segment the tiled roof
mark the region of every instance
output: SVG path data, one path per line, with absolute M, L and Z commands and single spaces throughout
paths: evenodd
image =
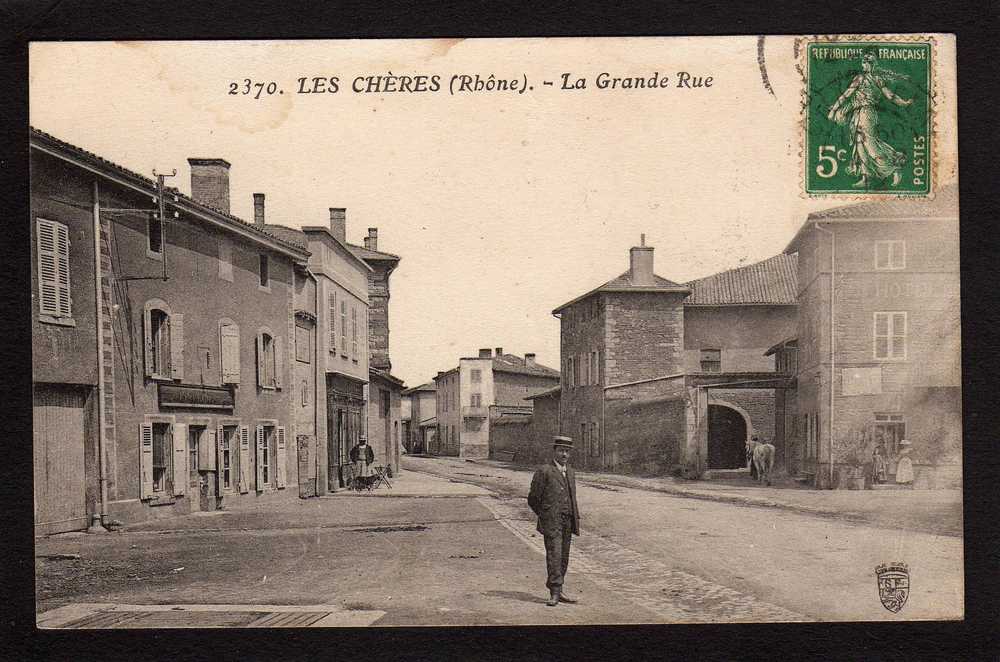
M 929 200 L 922 198 L 909 198 L 880 200 L 836 207 L 811 213 L 808 218 L 814 221 L 843 218 L 859 219 L 870 218 L 909 218 L 958 216 L 958 192 L 956 184 L 949 184 L 938 191 L 933 199 Z
M 684 293 L 688 292 L 690 288 L 653 274 L 654 285 L 648 286 L 641 286 L 632 284 L 630 271 L 627 271 L 617 277 L 560 306 L 553 310 L 554 315 L 563 309 L 596 293 L 604 291 L 613 292 L 633 291 L 638 292 L 675 292 Z
M 409 388 L 402 392 L 403 395 L 407 395 L 418 392 L 422 391 L 426 391 L 435 392 L 438 388 L 432 383 L 429 382 L 415 387 Z
M 887 199 L 835 207 L 811 213 L 784 250 L 785 254 L 795 252 L 804 235 L 812 229 L 815 222 L 827 223 L 881 221 L 896 221 L 944 219 L 959 219 L 959 196 L 957 184 L 952 183 L 941 188 L 933 199 L 917 198 Z
M 31 140 L 77 157 L 93 166 L 121 175 L 152 190 L 156 189 L 156 181 L 126 168 L 91 152 L 57 138 L 31 126 Z M 258 227 L 238 217 L 195 200 L 172 187 L 167 188 L 172 194 L 196 207 L 200 208 L 232 224 L 241 226 L 242 229 L 267 237 L 296 251 L 308 255 L 305 245 L 297 241 L 290 241 Z
M 542 398 L 558 396 L 561 391 L 561 386 L 556 386 L 552 388 L 530 396 L 523 398 L 526 400 L 533 400 Z
M 393 375 L 387 370 L 373 367 L 369 367 L 369 373 L 370 377 L 378 377 L 387 381 L 400 387 L 405 387 L 405 381 Z
M 689 282 L 692 293 L 685 301 L 685 305 L 735 305 L 758 304 L 795 304 L 797 288 L 797 255 L 780 254 L 757 263 L 732 269 Z
M 402 258 L 396 255 L 384 252 L 371 250 L 365 247 L 348 243 L 347 246 L 356 256 L 362 259 L 387 260 L 393 260 L 398 261 Z
M 504 354 L 493 358 L 493 367 L 494 371 L 522 374 L 546 377 L 560 378 L 561 373 L 553 368 L 536 363 L 531 366 L 526 366 L 523 358 L 510 354 Z
M 300 243 L 306 246 L 306 235 L 301 230 L 281 225 L 271 224 L 265 224 L 264 229 L 277 237 L 289 242 L 296 243 Z

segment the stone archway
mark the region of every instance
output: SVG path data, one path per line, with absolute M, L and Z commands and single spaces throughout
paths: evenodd
M 707 468 L 712 469 L 738 469 L 746 467 L 746 440 L 752 432 L 752 425 L 747 414 L 739 408 L 729 403 L 717 400 L 709 400 L 707 409 L 708 431 Z

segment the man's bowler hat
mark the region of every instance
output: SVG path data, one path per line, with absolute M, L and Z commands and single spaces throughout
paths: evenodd
M 564 436 L 553 436 L 553 447 L 560 447 L 558 446 L 566 447 L 572 449 L 573 447 L 573 441 L 570 437 Z

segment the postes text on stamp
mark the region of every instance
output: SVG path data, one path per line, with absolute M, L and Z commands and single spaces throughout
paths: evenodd
M 810 41 L 806 44 L 804 69 L 806 89 L 804 131 L 805 191 L 811 195 L 852 195 L 929 196 L 932 191 L 932 102 L 932 41 L 898 40 L 864 38 L 857 41 L 833 40 Z

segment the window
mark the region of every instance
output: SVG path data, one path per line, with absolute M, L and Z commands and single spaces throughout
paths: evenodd
M 37 249 L 39 296 L 39 312 L 45 321 L 64 322 L 71 322 L 71 303 L 69 257 L 69 248 L 70 244 L 68 227 L 60 223 L 39 218 L 37 222 Z
M 222 376 L 221 384 L 240 384 L 240 350 L 239 327 L 229 319 L 220 320 L 220 364 Z
M 266 329 L 260 332 L 257 337 L 257 368 L 258 386 L 267 389 L 276 389 L 282 386 L 282 373 L 284 369 L 281 339 L 274 336 Z
M 597 422 L 591 422 L 590 432 L 591 446 L 590 448 L 592 457 L 600 457 L 600 441 L 598 431 L 598 426 Z
M 259 284 L 261 288 L 269 289 L 269 256 L 265 254 L 259 254 Z
M 296 324 L 295 327 L 295 357 L 298 362 L 311 363 L 310 338 L 310 328 Z
M 261 473 L 264 485 L 268 485 L 272 482 L 271 469 L 271 459 L 273 456 L 273 452 L 271 445 L 273 442 L 273 428 L 264 427 L 264 437 L 261 450 Z
M 874 358 L 886 360 L 901 360 L 906 358 L 907 322 L 907 312 L 875 312 L 874 317 Z
M 191 474 L 192 484 L 197 485 L 199 466 L 199 445 L 201 436 L 205 429 L 204 427 L 191 426 L 189 429 L 188 440 L 188 448 L 189 470 Z
M 585 449 L 590 449 L 590 440 L 588 432 L 589 428 L 587 422 L 580 423 L 580 437 L 581 447 Z
M 156 212 L 148 214 L 147 220 L 148 253 L 154 256 L 158 256 L 162 254 L 162 239 L 163 235 L 162 230 L 162 220 Z
M 573 356 L 568 359 L 568 385 L 571 387 L 575 386 L 575 369 Z
M 470 371 L 471 383 L 480 383 L 481 381 L 482 373 L 481 369 L 473 369 Z
M 702 349 L 700 353 L 700 368 L 701 372 L 709 372 L 716 373 L 721 372 L 721 350 L 717 349 Z
M 212 372 L 213 362 L 211 350 L 208 346 L 198 346 L 197 349 L 198 364 L 200 373 L 200 383 L 203 385 L 210 384 L 214 381 Z
M 336 294 L 331 292 L 328 297 L 329 327 L 329 352 L 334 353 L 336 350 L 336 319 L 337 315 L 336 302 Z
M 595 385 L 599 385 L 600 383 L 598 371 L 598 352 L 593 350 L 590 354 L 590 368 L 591 384 Z
M 285 487 L 286 477 L 286 457 L 285 428 L 271 424 L 256 425 L 256 454 L 257 464 L 256 487 L 257 491 L 274 488 L 280 489 Z
M 905 269 L 905 263 L 906 259 L 905 250 L 905 242 L 901 240 L 875 241 L 875 270 L 898 270 Z
M 341 322 L 341 351 L 342 355 L 346 356 L 347 348 L 347 321 L 346 302 L 342 299 L 340 304 Z
M 219 466 L 220 495 L 222 491 L 232 491 L 234 484 L 234 477 L 237 473 L 236 465 L 238 454 L 234 452 L 237 441 L 237 426 L 225 426 L 221 428 L 219 438 Z
M 815 461 L 818 457 L 819 442 L 821 434 L 820 420 L 819 413 L 814 414 L 805 414 L 806 445 L 806 459 Z
M 587 385 L 591 384 L 590 369 L 590 364 L 589 357 L 584 354 L 580 354 L 581 364 L 581 385 Z
M 160 493 L 169 492 L 170 460 L 171 453 L 170 426 L 165 423 L 153 423 L 152 428 L 152 488 L 154 493 Z
M 218 246 L 219 256 L 219 264 L 218 277 L 223 280 L 233 282 L 232 246 L 232 242 L 227 238 L 221 238 Z
M 482 406 L 481 397 L 481 393 L 472 393 L 470 397 L 470 403 L 471 407 L 478 408 Z
M 301 406 L 304 407 L 308 406 L 309 398 L 309 385 L 307 380 L 302 380 L 300 388 L 301 390 Z
M 143 312 L 145 375 L 154 379 L 182 379 L 184 363 L 184 338 L 183 315 L 179 313 L 172 313 L 166 303 L 161 300 L 156 299 L 146 302 Z
M 357 343 L 358 335 L 357 308 L 352 307 L 351 311 L 352 313 L 352 356 L 354 361 L 358 361 L 358 341 Z
M 882 442 L 888 455 L 895 455 L 898 451 L 900 441 L 904 439 L 906 434 L 904 418 L 902 414 L 891 414 L 885 413 L 881 414 L 875 413 L 874 436 L 876 443 Z

